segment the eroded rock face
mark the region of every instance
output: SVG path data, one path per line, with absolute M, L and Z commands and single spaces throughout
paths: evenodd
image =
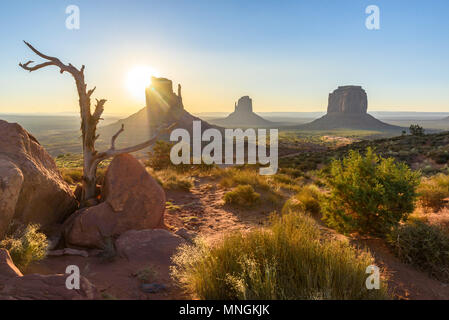
M 77 208 L 77 202 L 69 186 L 63 181 L 54 161 L 37 140 L 19 125 L 0 120 L 0 239 L 4 236 L 4 232 L 12 219 L 24 224 L 37 223 L 43 227 L 55 223 L 60 222 Z
M 80 290 L 71 290 L 67 289 L 66 284 L 67 275 L 60 274 L 48 275 L 32 274 L 23 276 L 22 274 L 12 261 L 8 251 L 4 249 L 0 249 L 0 300 L 73 300 L 98 299 L 99 295 L 96 289 L 87 279 L 82 276 L 80 278 Z
M 328 105 L 327 113 L 344 113 L 363 114 L 367 114 L 367 95 L 365 91 L 359 86 L 341 86 L 329 94 Z
M 252 99 L 248 96 L 244 96 L 239 99 L 237 104 L 235 106 L 235 112 L 237 113 L 244 114 L 251 113 L 253 112 L 252 103 Z
M 4 159 L 0 159 L 0 239 L 2 239 L 7 231 L 8 225 L 14 216 L 17 202 L 23 182 L 24 178 L 22 172 L 15 164 L 10 161 Z
M 165 193 L 155 179 L 151 177 L 139 161 L 129 154 L 124 154 L 114 158 L 107 171 L 102 191 L 102 204 L 80 210 L 70 217 L 64 226 L 65 238 L 68 245 L 76 246 L 98 248 L 104 247 L 106 239 L 116 237 L 129 230 L 136 230 L 157 228 L 163 226 L 163 216 L 166 202 Z

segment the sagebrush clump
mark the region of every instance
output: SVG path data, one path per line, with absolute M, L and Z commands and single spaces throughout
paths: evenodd
M 316 216 L 321 213 L 321 206 L 320 202 L 322 197 L 320 192 L 318 188 L 314 185 L 307 185 L 301 189 L 298 193 L 286 201 L 282 210 L 282 212 L 288 213 L 290 211 L 298 211 L 310 213 L 311 215 Z
M 437 211 L 444 206 L 444 199 L 449 197 L 449 176 L 444 174 L 439 174 L 430 178 L 424 178 L 421 183 L 418 189 L 420 203 L 426 210 L 430 210 Z
M 408 215 L 413 212 L 418 194 L 416 190 L 420 180 L 419 173 L 412 171 L 405 163 L 397 162 L 392 158 L 385 158 L 377 156 L 369 147 L 364 155 L 352 150 L 342 161 L 336 159 L 331 163 L 330 172 L 327 178 L 327 183 L 330 189 L 330 193 L 325 202 L 323 220 L 330 226 L 342 232 L 350 232 L 357 231 L 361 233 L 383 236 L 387 234 L 402 221 L 406 220 Z
M 45 258 L 47 252 L 48 244 L 47 238 L 44 233 L 39 232 L 39 225 L 30 224 L 26 228 L 19 230 L 12 236 L 6 238 L 0 242 L 0 247 L 4 248 L 8 250 L 14 263 L 19 269 L 24 270 L 32 262 L 41 260 Z
M 253 187 L 250 185 L 241 185 L 236 187 L 232 190 L 224 195 L 224 202 L 227 204 L 239 207 L 245 207 L 247 208 L 252 207 L 259 203 L 260 203 L 260 194 L 254 191 Z
M 282 216 L 273 216 L 269 229 L 255 229 L 246 233 L 240 232 L 226 236 L 221 243 L 212 246 L 197 238 L 194 245 L 183 245 L 173 258 L 174 265 L 171 269 L 171 275 L 183 289 L 201 299 L 223 299 L 227 300 L 270 299 L 389 299 L 386 282 L 382 281 L 380 290 L 368 290 L 365 285 L 366 277 L 366 268 L 375 262 L 369 252 L 355 249 L 347 242 L 332 240 L 323 237 L 313 219 L 300 212 L 293 212 Z
M 407 223 L 394 230 L 391 235 L 386 238 L 396 254 L 403 262 L 414 265 L 419 269 L 429 273 L 432 276 L 444 282 L 449 282 L 449 236 L 447 232 L 437 226 L 430 225 L 418 220 L 414 220 Z
M 185 174 L 176 171 L 171 169 L 166 169 L 157 171 L 153 174 L 157 177 L 157 179 L 165 190 L 173 190 L 184 191 L 188 192 L 193 186 L 193 179 Z

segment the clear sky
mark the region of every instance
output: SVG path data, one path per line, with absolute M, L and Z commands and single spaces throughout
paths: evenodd
M 326 110 L 328 93 L 340 85 L 362 85 L 368 93 L 369 110 L 402 111 L 449 111 L 449 0 L 420 1 L 402 0 L 311 0 L 303 1 L 271 0 L 163 0 L 151 1 L 81 0 L 1 0 L 0 5 L 0 112 L 29 113 L 78 112 L 77 97 L 73 81 L 68 74 L 62 75 L 54 68 L 29 73 L 19 68 L 17 63 L 31 60 L 39 61 L 21 41 L 27 40 L 43 52 L 78 66 L 85 64 L 87 85 L 97 86 L 96 96 L 108 99 L 106 113 L 130 114 L 144 106 L 144 100 L 133 95 L 127 85 L 127 74 L 136 66 L 147 66 L 157 70 L 160 75 L 182 84 L 185 107 L 192 112 L 231 112 L 235 102 L 242 95 L 252 96 L 255 111 L 322 111 Z M 380 8 L 380 30 L 368 30 L 365 26 L 365 7 L 373 4 Z M 80 30 L 69 30 L 65 27 L 66 7 L 72 3 L 80 7 Z

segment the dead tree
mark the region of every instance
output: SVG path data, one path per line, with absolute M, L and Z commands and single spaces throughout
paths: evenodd
M 115 143 L 117 138 L 124 130 L 124 124 L 120 129 L 112 138 L 110 148 L 103 152 L 98 152 L 95 148 L 95 143 L 99 136 L 96 132 L 99 121 L 102 120 L 101 116 L 104 110 L 104 106 L 107 100 L 103 99 L 97 99 L 93 113 L 91 111 L 91 97 L 96 88 L 88 90 L 85 82 L 84 75 L 85 66 L 84 65 L 79 69 L 70 64 L 64 64 L 57 58 L 45 55 L 37 50 L 30 44 L 24 41 L 27 46 L 37 55 L 47 61 L 33 66 L 30 65 L 35 61 L 29 61 L 24 64 L 20 63 L 19 66 L 26 70 L 32 72 L 50 66 L 55 66 L 59 68 L 62 75 L 65 71 L 72 75 L 75 81 L 78 94 L 81 120 L 82 143 L 83 155 L 83 182 L 82 203 L 86 203 L 86 201 L 96 196 L 96 178 L 97 168 L 100 162 L 104 160 L 115 156 L 121 154 L 134 152 L 145 148 L 155 143 L 163 133 L 168 132 L 174 125 L 159 131 L 150 139 L 137 145 L 121 149 L 115 149 Z

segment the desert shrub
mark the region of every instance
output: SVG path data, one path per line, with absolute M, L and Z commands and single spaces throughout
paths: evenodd
M 61 168 L 61 172 L 63 180 L 69 184 L 74 184 L 82 182 L 83 172 L 82 168 L 63 168 L 62 170 Z
M 192 178 L 185 175 L 176 171 L 169 169 L 157 171 L 156 175 L 158 180 L 160 181 L 163 188 L 167 190 L 173 190 L 188 191 L 192 188 L 193 184 Z
M 223 299 L 227 300 L 244 299 L 388 299 L 386 284 L 382 280 L 380 290 L 366 290 L 365 282 L 367 277 L 366 268 L 374 262 L 369 252 L 355 249 L 347 242 L 327 239 L 322 237 L 316 223 L 309 217 L 297 211 L 281 216 L 273 216 L 269 229 L 255 229 L 246 233 L 240 232 L 226 236 L 223 241 L 212 246 L 203 240 L 196 238 L 193 245 L 182 245 L 173 258 L 174 265 L 171 269 L 171 275 L 179 286 L 201 299 Z
M 0 242 L 0 247 L 4 248 L 8 250 L 15 265 L 21 270 L 25 269 L 31 262 L 44 259 L 46 255 L 48 244 L 46 236 L 38 231 L 40 226 L 31 224 L 27 226 L 27 227 L 17 231 L 10 237 L 6 238 Z
M 424 129 L 420 126 L 417 124 L 411 124 L 409 128 L 411 134 L 415 136 L 423 136 L 424 134 Z
M 294 179 L 289 176 L 290 175 L 284 174 L 276 174 L 271 177 L 273 181 L 283 184 L 293 184 L 295 183 Z
M 315 215 L 319 214 L 321 210 L 320 199 L 320 192 L 318 188 L 314 185 L 309 185 L 304 187 L 295 195 L 286 201 L 282 210 L 282 212 L 287 213 L 291 211 L 297 211 L 306 212 Z
M 421 182 L 418 189 L 419 197 L 420 202 L 423 207 L 427 209 L 431 209 L 437 211 L 443 207 L 445 198 L 449 197 L 449 175 L 439 174 L 435 176 L 430 178 L 424 178 Z
M 336 159 L 331 163 L 330 172 L 327 178 L 327 183 L 330 189 L 330 193 L 325 202 L 323 220 L 330 226 L 342 232 L 348 232 L 357 231 L 377 235 L 385 235 L 401 221 L 406 219 L 408 215 L 413 211 L 417 194 L 416 190 L 419 183 L 419 173 L 411 171 L 405 163 L 398 163 L 392 158 L 383 158 L 376 155 L 369 147 L 365 156 L 356 151 L 351 150 L 348 156 L 341 161 Z
M 220 183 L 223 187 L 232 187 L 240 185 L 251 185 L 253 188 L 263 190 L 270 190 L 270 186 L 265 177 L 260 175 L 258 171 L 249 169 L 230 168 L 223 171 L 222 174 L 223 177 Z
M 162 140 L 158 140 L 154 145 L 152 149 L 148 154 L 148 160 L 144 164 L 156 170 L 161 170 L 173 166 L 173 165 L 170 159 L 170 152 L 173 144 Z
M 254 191 L 253 187 L 250 185 L 239 185 L 229 192 L 224 195 L 224 199 L 225 203 L 233 206 L 242 207 L 252 207 L 260 202 L 260 194 Z
M 449 282 L 449 236 L 444 230 L 437 226 L 430 225 L 418 220 L 414 220 L 403 225 L 396 229 L 392 233 L 387 239 L 396 254 L 403 262 L 411 264 L 423 271 L 427 272 L 432 276 L 442 281 Z
M 60 169 L 62 177 L 65 182 L 69 184 L 75 184 L 80 183 L 82 182 L 83 174 L 83 170 L 80 166 L 80 168 L 62 168 Z M 100 167 L 98 168 L 97 169 L 97 184 L 101 185 L 104 181 L 105 174 L 107 170 L 108 169 L 104 167 Z

